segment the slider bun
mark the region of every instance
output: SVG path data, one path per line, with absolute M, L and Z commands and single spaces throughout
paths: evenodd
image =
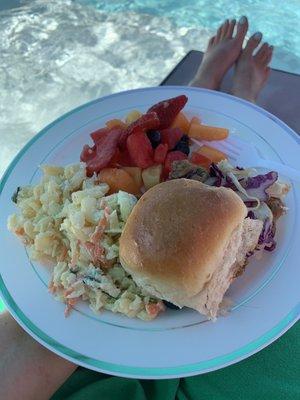
M 239 240 L 242 233 L 242 226 L 248 210 L 238 195 L 232 189 L 212 187 L 197 181 L 184 179 L 176 179 L 159 184 L 147 191 L 140 199 L 134 208 L 128 219 L 120 239 L 120 261 L 125 270 L 130 273 L 138 285 L 143 287 L 152 294 L 181 306 L 186 305 L 201 310 L 194 301 L 218 268 L 222 265 L 225 252 L 233 236 L 238 234 Z

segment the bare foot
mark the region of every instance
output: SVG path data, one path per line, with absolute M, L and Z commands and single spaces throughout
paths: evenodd
M 240 97 L 252 102 L 255 102 L 258 95 L 267 81 L 270 73 L 270 69 L 268 66 L 272 58 L 273 50 L 273 46 L 269 46 L 268 43 L 264 43 L 254 56 L 253 51 L 257 48 L 262 38 L 262 34 L 258 32 L 249 39 L 249 40 L 245 48 L 238 59 L 234 76 L 233 81 L 232 94 L 238 97 Z
M 238 22 L 235 36 L 233 36 L 233 32 L 236 22 L 235 20 L 230 21 L 226 20 L 219 28 L 215 36 L 212 37 L 209 41 L 207 49 L 195 77 L 190 83 L 191 86 L 197 86 L 215 90 L 218 89 L 223 78 L 228 69 L 234 64 L 240 54 L 245 36 L 248 29 L 248 20 L 243 15 Z

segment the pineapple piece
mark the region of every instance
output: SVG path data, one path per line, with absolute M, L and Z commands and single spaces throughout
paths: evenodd
M 161 182 L 160 181 L 160 180 L 162 172 L 162 165 L 160 164 L 158 165 L 156 165 L 143 170 L 142 173 L 142 177 L 145 188 L 147 190 L 156 185 Z
M 134 122 L 139 118 L 141 117 L 142 113 L 139 111 L 137 110 L 133 110 L 127 115 L 125 120 L 127 125 L 128 125 Z

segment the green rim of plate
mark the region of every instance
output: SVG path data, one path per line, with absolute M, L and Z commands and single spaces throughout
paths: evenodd
M 35 337 L 41 340 L 48 348 L 53 349 L 59 354 L 77 362 L 78 364 L 107 372 L 134 376 L 157 377 L 166 377 L 187 374 L 196 374 L 202 371 L 207 370 L 216 369 L 224 364 L 228 365 L 237 361 L 241 360 L 263 348 L 278 337 L 290 327 L 296 321 L 300 311 L 300 303 L 276 325 L 263 335 L 237 350 L 232 352 L 212 359 L 197 363 L 164 368 L 148 367 L 149 368 L 120 365 L 98 360 L 82 355 L 63 345 L 56 341 L 41 330 L 27 318 L 14 301 L 7 289 L 0 275 L 0 287 L 7 306 L 15 317 L 27 331 L 33 333 Z
M 48 348 L 65 357 L 81 365 L 111 373 L 129 376 L 158 377 L 162 378 L 165 377 L 196 374 L 206 370 L 213 370 L 223 366 L 226 366 L 243 359 L 262 349 L 272 342 L 292 326 L 298 320 L 300 312 L 300 302 L 278 323 L 272 328 L 264 334 L 233 352 L 204 361 L 196 363 L 163 368 L 155 367 L 140 367 L 121 365 L 111 363 L 84 356 L 61 344 L 49 336 L 29 320 L 15 302 L 6 287 L 1 274 L 0 275 L 0 290 L 4 301 L 7 307 L 18 322 L 24 327 L 27 332 L 32 334 Z M 11 173 L 21 158 L 32 145 L 52 127 L 69 116 L 89 106 L 106 100 L 106 99 L 121 95 L 117 93 L 87 103 L 65 114 L 44 128 L 25 145 L 10 164 L 0 182 L 0 196 Z M 276 117 L 264 110 L 241 99 L 222 93 L 198 88 L 196 89 L 188 87 L 189 91 L 207 91 L 216 96 L 228 97 L 237 102 L 245 104 L 265 115 L 279 125 L 291 136 L 298 142 L 299 138 L 290 128 Z M 184 87 L 169 86 L 164 88 L 160 87 L 154 88 L 139 89 L 122 92 L 123 94 L 148 90 L 152 91 L 155 89 L 162 90 L 166 89 L 183 90 Z

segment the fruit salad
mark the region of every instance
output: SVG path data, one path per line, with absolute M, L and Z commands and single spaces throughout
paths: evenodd
M 86 163 L 87 175 L 92 176 L 95 172 L 99 177 L 100 181 L 109 184 L 111 194 L 123 190 L 138 196 L 153 186 L 169 178 L 174 162 L 189 159 L 192 163 L 208 169 L 213 162 L 218 162 L 226 158 L 225 154 L 207 145 L 201 147 L 195 152 L 191 152 L 190 143 L 191 138 L 203 140 L 222 140 L 228 136 L 228 130 L 224 128 L 214 127 L 203 125 L 198 117 L 188 118 L 186 114 L 182 111 L 188 100 L 184 94 L 176 97 L 162 101 L 152 106 L 146 113 L 142 114 L 135 109 L 127 116 L 125 120 L 115 119 L 106 122 L 106 126 L 95 131 L 90 134 L 93 144 L 92 146 L 84 145 L 80 159 Z

